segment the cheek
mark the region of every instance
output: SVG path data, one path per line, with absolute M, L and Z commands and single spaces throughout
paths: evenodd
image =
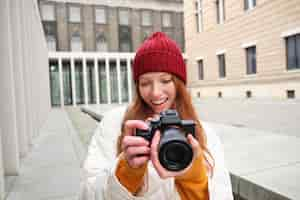
M 141 97 L 144 101 L 147 101 L 148 92 L 147 91 L 145 88 L 139 88 L 139 92 Z
M 176 88 L 174 84 L 173 84 L 169 87 L 169 91 L 168 89 L 169 93 L 169 95 L 173 98 L 175 99 L 177 92 L 176 93 Z

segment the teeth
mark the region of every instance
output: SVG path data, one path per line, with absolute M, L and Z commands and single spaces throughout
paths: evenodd
M 165 102 L 167 99 L 161 99 L 163 100 L 152 101 L 153 104 L 158 105 L 159 105 Z

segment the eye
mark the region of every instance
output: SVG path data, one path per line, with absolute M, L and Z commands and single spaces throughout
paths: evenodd
M 165 84 L 167 84 L 171 82 L 173 80 L 170 78 L 166 79 L 162 79 L 162 81 L 161 82 Z
M 138 84 L 142 87 L 145 87 L 149 85 L 151 83 L 148 81 L 142 81 Z

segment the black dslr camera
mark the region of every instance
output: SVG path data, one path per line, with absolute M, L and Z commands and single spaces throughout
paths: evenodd
M 195 137 L 195 124 L 193 120 L 181 120 L 175 110 L 167 110 L 160 113 L 159 119 L 154 119 L 150 121 L 149 128 L 148 130 L 137 129 L 136 134 L 138 136 L 140 136 L 151 142 L 152 139 L 156 130 L 160 130 L 161 138 L 158 150 L 159 160 L 162 166 L 168 170 L 173 171 L 179 171 L 185 168 L 189 165 L 193 158 L 193 151 L 190 145 L 187 141 L 187 134 L 190 133 Z

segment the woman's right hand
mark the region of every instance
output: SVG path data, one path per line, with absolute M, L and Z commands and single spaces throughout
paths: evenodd
M 124 125 L 124 131 L 125 131 L 121 146 L 122 148 L 123 154 L 128 163 L 130 167 L 134 168 L 138 168 L 145 164 L 149 161 L 150 157 L 150 148 L 149 143 L 148 141 L 141 137 L 136 137 L 135 134 L 135 130 L 138 129 L 148 130 L 148 125 L 144 121 L 138 120 L 127 120 Z

